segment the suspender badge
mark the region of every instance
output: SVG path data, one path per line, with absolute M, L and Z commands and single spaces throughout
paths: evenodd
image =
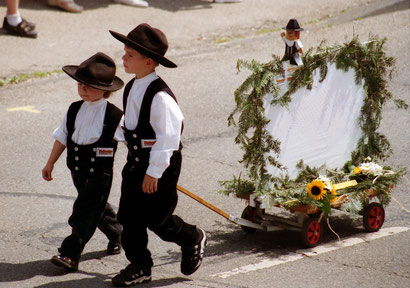
M 153 147 L 156 142 L 156 139 L 141 139 L 141 147 L 144 148 L 149 148 Z
M 96 157 L 113 157 L 114 155 L 114 148 L 97 148 L 96 155 Z

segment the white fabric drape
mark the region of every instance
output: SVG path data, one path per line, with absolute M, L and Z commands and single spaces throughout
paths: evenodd
M 329 168 L 341 168 L 351 157 L 351 153 L 356 147 L 362 133 L 359 123 L 359 118 L 365 95 L 362 85 L 355 85 L 355 74 L 353 68 L 346 72 L 336 69 L 336 64 L 330 64 L 328 68 L 328 72 L 324 81 L 320 83 L 319 69 L 314 71 L 314 84 L 312 89 L 300 88 L 291 96 L 293 100 L 289 104 L 289 110 L 278 105 L 273 106 L 269 104 L 272 99 L 272 95 L 267 95 L 265 99 L 265 113 L 270 122 L 267 127 L 272 136 L 281 141 L 281 150 L 278 160 L 288 168 L 288 175 L 292 180 L 297 176 L 298 170 L 295 166 L 301 159 L 306 164 L 312 167 L 318 167 L 324 164 Z M 276 168 L 268 165 L 268 172 L 274 176 L 284 174 Z M 287 81 L 280 84 L 282 96 L 287 90 Z

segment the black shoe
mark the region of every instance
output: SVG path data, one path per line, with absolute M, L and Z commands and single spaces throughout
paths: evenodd
M 117 241 L 110 241 L 107 246 L 106 254 L 107 253 L 109 255 L 116 255 L 121 253 L 121 244 Z
M 78 260 L 74 260 L 70 258 L 65 256 L 57 255 L 58 256 L 53 256 L 51 260 L 52 263 L 57 266 L 62 267 L 69 271 L 78 271 Z
M 27 24 L 31 29 L 32 30 L 34 30 L 36 28 L 36 24 L 32 22 L 27 21 L 26 19 L 22 18 L 22 21 L 25 21 Z
M 207 241 L 207 239 L 205 231 L 201 229 L 198 229 L 198 232 L 201 233 L 201 237 L 197 245 L 186 247 L 182 246 L 182 251 L 181 272 L 185 275 L 189 275 L 193 273 L 200 267 L 204 253 L 204 251 Z
M 145 269 L 140 266 L 131 264 L 129 264 L 125 269 L 121 270 L 119 274 L 112 278 L 112 283 L 114 286 L 121 287 L 131 286 L 135 284 L 151 282 L 151 269 L 149 268 L 145 268 Z
M 34 29 L 34 25 L 35 24 L 27 22 L 24 18 L 17 26 L 13 26 L 9 24 L 6 17 L 4 19 L 2 28 L 9 34 L 15 35 L 17 36 L 33 38 L 37 38 L 37 33 Z

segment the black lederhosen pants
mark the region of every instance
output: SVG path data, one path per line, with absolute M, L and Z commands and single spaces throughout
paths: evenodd
M 158 190 L 151 194 L 147 194 L 142 191 L 142 184 L 148 165 L 147 163 L 133 162 L 127 162 L 122 172 L 121 198 L 119 207 L 118 218 L 123 227 L 121 238 L 126 257 L 133 264 L 148 268 L 152 267 L 153 263 L 150 252 L 147 247 L 148 241 L 147 227 L 163 240 L 169 242 L 173 242 L 180 246 L 188 246 L 195 245 L 198 239 L 198 235 L 196 226 L 185 223 L 180 217 L 173 215 L 177 202 L 177 191 L 176 187 L 180 172 L 182 158 L 180 152 L 175 152 L 170 165 L 165 171 L 162 176 L 158 181 Z
M 68 222 L 72 229 L 72 233 L 67 237 L 63 241 L 60 248 L 58 249 L 62 256 L 66 256 L 75 260 L 79 259 L 86 244 L 92 237 L 97 227 L 104 233 L 109 240 L 119 241 L 122 229 L 119 223 L 115 212 L 107 201 L 109 196 L 112 182 L 112 170 L 103 173 L 99 173 L 95 176 L 85 176 L 72 174 L 73 182 L 78 192 L 78 196 L 73 205 L 73 210 Z

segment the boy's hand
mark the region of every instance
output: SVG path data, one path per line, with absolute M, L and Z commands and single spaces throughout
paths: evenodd
M 157 191 L 158 178 L 155 178 L 147 174 L 144 177 L 143 183 L 142 185 L 142 189 L 144 193 L 151 194 Z
M 55 165 L 46 164 L 46 165 L 42 170 L 42 176 L 44 180 L 49 181 L 53 180 L 51 173 L 52 173 L 53 167 Z

